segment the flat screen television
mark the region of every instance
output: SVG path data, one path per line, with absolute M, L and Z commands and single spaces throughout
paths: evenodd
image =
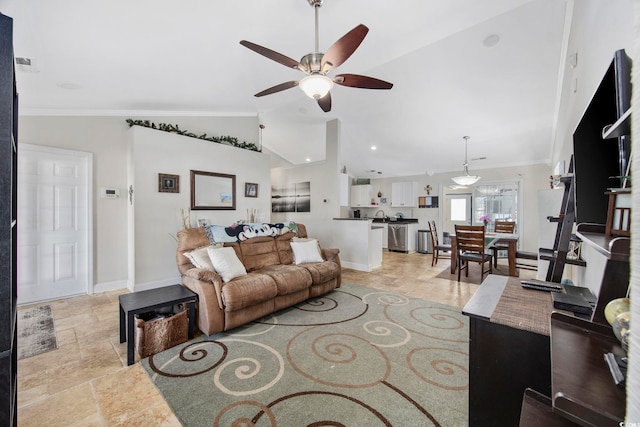
M 606 224 L 608 197 L 604 194 L 607 188 L 621 188 L 621 179 L 617 177 L 626 175 L 627 167 L 630 160 L 631 141 L 630 136 L 626 135 L 611 139 L 603 139 L 602 134 L 604 126 L 613 124 L 630 108 L 631 98 L 631 60 L 622 49 L 614 53 L 614 58 L 609 67 L 573 134 L 573 166 L 575 190 L 576 223 Z

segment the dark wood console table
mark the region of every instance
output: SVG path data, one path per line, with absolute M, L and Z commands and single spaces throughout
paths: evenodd
M 469 370 L 469 426 L 519 426 L 521 413 L 530 415 L 531 404 L 527 409 L 522 406 L 535 395 L 545 396 L 549 403 L 545 416 L 555 421 L 546 425 L 555 425 L 616 426 L 624 419 L 626 400 L 624 388 L 615 386 L 603 356 L 607 352 L 625 355 L 610 326 L 576 317 L 571 313 L 553 309 L 551 293 L 522 288 L 518 278 L 489 275 L 462 310 L 470 319 Z M 534 406 L 544 406 L 544 402 L 537 402 Z M 598 305 L 605 304 L 600 298 Z
M 607 236 L 605 232 L 605 225 L 582 223 L 577 226 L 576 234 L 583 240 L 583 245 L 587 245 L 593 248 L 606 258 L 605 267 L 602 278 L 598 301 L 591 320 L 593 322 L 608 325 L 604 315 L 604 309 L 607 303 L 616 298 L 626 297 L 629 288 L 630 266 L 630 245 L 631 241 L 630 237 L 625 237 Z
M 604 359 L 604 354 L 610 352 L 620 355 L 626 355 L 609 327 L 560 313 L 553 313 L 551 317 L 552 393 L 553 411 L 583 426 L 618 426 L 624 421 L 626 404 L 626 395 L 624 387 L 619 387 L 614 384 L 607 364 Z
M 461 312 L 470 317 L 469 372 L 469 426 L 518 426 L 525 389 L 530 388 L 546 396 L 551 396 L 550 322 L 553 305 L 550 293 L 521 288 L 519 278 L 489 275 Z

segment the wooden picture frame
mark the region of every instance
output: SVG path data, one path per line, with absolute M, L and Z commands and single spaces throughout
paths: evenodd
M 236 210 L 236 175 L 190 170 L 191 196 L 191 210 Z
M 168 193 L 180 193 L 179 181 L 180 177 L 181 176 L 177 175 L 158 173 L 158 191 Z
M 257 183 L 247 183 L 249 182 L 245 183 L 245 197 L 257 198 L 258 196 L 258 188 L 259 188 Z

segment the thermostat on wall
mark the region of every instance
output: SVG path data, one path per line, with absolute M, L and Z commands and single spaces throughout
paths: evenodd
M 101 188 L 101 197 L 104 198 L 114 199 L 119 197 L 120 193 L 119 189 L 115 188 Z

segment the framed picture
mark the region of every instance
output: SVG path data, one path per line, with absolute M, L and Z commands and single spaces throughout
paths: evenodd
M 190 170 L 191 186 L 191 210 L 236 210 L 236 184 L 235 175 L 224 174 L 211 172 Z
M 159 188 L 158 192 L 176 193 L 180 193 L 179 184 L 179 175 L 164 174 L 160 173 L 158 175 Z
M 249 182 L 245 183 L 245 197 L 258 197 L 258 184 L 256 183 L 247 183 Z

